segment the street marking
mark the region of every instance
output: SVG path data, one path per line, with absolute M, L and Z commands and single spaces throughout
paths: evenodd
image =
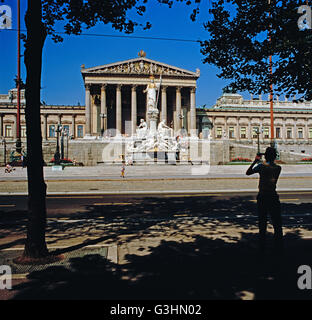
M 182 194 L 182 193 L 178 195 L 172 194 L 171 195 L 169 191 L 168 193 L 169 194 L 162 197 L 166 198 L 172 198 L 195 197 L 203 197 L 212 196 L 221 197 L 225 195 L 223 194 L 217 194 L 209 193 L 205 193 L 205 191 L 203 191 L 203 193 L 186 194 Z
M 285 201 L 297 201 L 301 200 L 297 198 L 295 199 L 281 199 L 279 200 L 284 202 Z M 252 202 L 257 202 L 257 200 L 248 200 Z
M 123 203 L 94 203 L 93 205 L 97 206 L 110 205 L 130 205 L 133 203 L 125 202 Z
M 74 196 L 67 196 L 65 195 L 64 197 L 60 196 L 59 197 L 53 196 L 47 196 L 48 199 L 96 199 L 101 197 L 99 196 L 78 196 L 80 195 Z

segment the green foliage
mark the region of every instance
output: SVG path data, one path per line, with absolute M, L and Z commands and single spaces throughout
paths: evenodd
M 248 91 L 255 94 L 268 93 L 271 81 L 273 83 L 275 93 L 284 94 L 288 96 L 298 94 L 307 99 L 312 99 L 312 56 L 310 52 L 312 45 L 312 30 L 299 31 L 297 23 L 300 16 L 297 12 L 299 5 L 307 4 L 305 0 L 300 1 L 290 0 L 271 0 L 271 5 L 268 4 L 268 0 L 259 1 L 249 0 L 214 0 L 210 12 L 212 19 L 203 25 L 209 33 L 209 39 L 201 42 L 201 53 L 205 56 L 204 63 L 215 65 L 220 69 L 219 78 L 230 79 L 232 89 L 239 91 Z M 269 55 L 273 55 L 273 74 L 271 78 L 269 70 Z M 271 41 L 268 40 L 271 35 Z

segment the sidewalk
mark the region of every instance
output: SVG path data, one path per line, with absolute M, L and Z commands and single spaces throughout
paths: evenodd
M 234 165 L 216 166 L 178 165 L 142 165 L 138 166 L 126 166 L 126 175 L 128 179 L 161 179 L 166 178 L 170 179 L 185 178 L 236 178 L 240 177 L 249 178 L 244 175 L 249 165 Z M 44 167 L 44 175 L 46 180 L 57 179 L 55 180 L 84 179 L 104 180 L 109 179 L 119 179 L 120 177 L 121 166 L 114 165 L 87 167 L 65 167 L 63 171 L 53 171 L 51 167 Z M 301 177 L 312 177 L 312 165 L 282 165 L 281 177 L 290 177 L 294 176 Z M 5 173 L 3 168 L 0 169 L 0 181 L 19 180 L 27 180 L 27 170 L 17 166 L 16 170 L 9 174 Z M 254 177 L 248 177 L 252 179 Z
M 51 167 L 44 168 L 45 180 L 47 184 L 47 195 L 64 194 L 143 194 L 187 193 L 220 192 L 256 192 L 258 188 L 258 175 L 246 176 L 247 166 L 234 165 L 232 166 L 212 166 L 208 174 L 205 172 L 206 166 L 195 168 L 197 175 L 192 175 L 192 170 L 196 166 L 130 166 L 126 167 L 125 178 L 120 178 L 120 166 L 74 167 L 68 167 L 61 171 L 52 171 Z M 282 173 L 277 186 L 277 191 L 291 191 L 295 190 L 306 191 L 312 191 L 312 167 L 305 165 L 285 165 L 282 169 Z M 27 169 L 17 168 L 13 173 L 6 174 L 0 169 L 0 195 L 23 195 L 27 194 Z M 198 175 L 199 172 L 205 173 L 202 175 Z

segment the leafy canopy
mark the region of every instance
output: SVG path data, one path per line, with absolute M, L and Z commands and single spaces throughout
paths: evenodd
M 300 31 L 297 23 L 300 16 L 297 12 L 299 5 L 305 5 L 307 1 L 283 0 L 271 0 L 270 6 L 268 0 L 216 0 L 209 11 L 212 16 L 211 20 L 204 24 L 205 29 L 209 32 L 209 39 L 201 42 L 201 52 L 204 56 L 204 63 L 215 65 L 220 69 L 219 77 L 231 80 L 230 87 L 237 91 L 248 91 L 255 94 L 268 93 L 271 81 L 274 86 L 274 92 L 288 96 L 299 94 L 303 98 L 311 100 L 312 96 L 312 57 L 311 53 L 312 43 L 312 30 Z M 269 70 L 269 58 L 271 54 L 273 58 L 273 75 L 271 76 Z

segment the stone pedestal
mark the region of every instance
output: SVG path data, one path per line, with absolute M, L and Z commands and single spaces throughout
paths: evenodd
M 150 134 L 151 136 L 155 136 L 157 132 L 157 123 L 159 112 L 157 109 L 150 109 L 147 114 L 149 119 L 150 127 Z

